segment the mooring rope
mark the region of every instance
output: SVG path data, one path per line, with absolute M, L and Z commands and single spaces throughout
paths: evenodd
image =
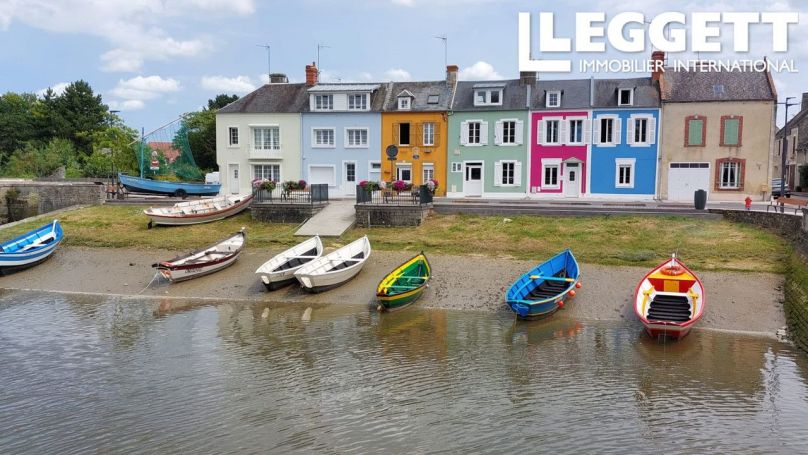
M 160 280 L 159 279 L 161 275 L 158 270 L 158 272 L 156 272 L 154 276 L 146 286 L 139 292 L 135 295 L 141 295 L 144 291 L 148 289 L 155 280 L 156 279 Z

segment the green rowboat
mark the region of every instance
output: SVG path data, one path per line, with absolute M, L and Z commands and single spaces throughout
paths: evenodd
M 431 277 L 431 267 L 426 257 L 422 252 L 399 266 L 382 280 L 377 287 L 377 297 L 380 302 L 378 310 L 394 311 L 405 307 L 416 301 L 422 295 Z

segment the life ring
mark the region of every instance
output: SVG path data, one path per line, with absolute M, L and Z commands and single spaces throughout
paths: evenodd
M 662 269 L 661 272 L 662 274 L 672 276 L 676 276 L 681 275 L 685 272 L 684 268 L 678 265 L 672 265 L 674 266 L 669 266 Z

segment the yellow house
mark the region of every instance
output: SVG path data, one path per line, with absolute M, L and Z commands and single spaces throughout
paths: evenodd
M 388 89 L 388 96 L 382 113 L 381 170 L 382 180 L 389 182 L 400 180 L 417 185 L 425 184 L 430 178 L 438 181 L 436 195 L 443 196 L 446 192 L 447 156 L 448 108 L 456 85 L 457 67 L 452 65 L 447 67 L 447 80 L 440 81 L 391 83 Z M 387 150 L 390 145 L 395 145 L 398 151 L 395 159 L 388 159 Z

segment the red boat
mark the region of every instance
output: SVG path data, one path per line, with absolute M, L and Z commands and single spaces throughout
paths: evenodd
M 692 327 L 702 317 L 705 306 L 705 299 L 704 288 L 699 278 L 678 259 L 673 254 L 672 258 L 650 272 L 644 277 L 635 290 L 635 312 L 651 337 L 667 336 L 676 339 L 680 339 L 687 335 Z

